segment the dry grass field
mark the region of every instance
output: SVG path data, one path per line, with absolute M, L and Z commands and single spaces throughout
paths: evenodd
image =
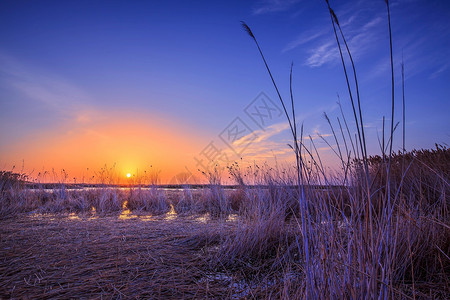
M 306 235 L 302 228 L 298 189 L 285 174 L 266 170 L 260 173 L 259 183 L 230 189 L 214 184 L 198 189 L 165 190 L 155 187 L 124 189 L 107 187 L 71 190 L 60 184 L 53 189 L 30 189 L 18 177 L 3 172 L 0 229 L 0 298 L 144 298 L 163 299 L 200 298 L 223 299 L 296 299 L 305 297 L 308 271 L 305 267 L 304 236 L 308 237 L 313 284 L 318 298 L 359 298 L 366 295 L 387 293 L 388 298 L 403 299 L 448 299 L 450 295 L 450 209 L 448 177 L 449 152 L 445 147 L 396 155 L 392 159 L 392 175 L 387 190 L 382 157 L 370 157 L 371 183 L 371 220 L 366 211 L 367 203 L 360 185 L 358 163 L 346 185 L 303 186 L 310 223 Z M 387 216 L 384 202 L 390 189 L 393 204 Z M 378 266 L 372 270 L 371 263 L 376 257 Z

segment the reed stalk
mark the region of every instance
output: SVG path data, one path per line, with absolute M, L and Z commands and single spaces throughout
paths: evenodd
M 303 233 L 303 249 L 306 261 L 307 295 L 312 299 L 316 298 L 313 286 L 313 272 L 311 266 L 311 257 L 309 241 L 310 231 L 310 226 L 309 215 L 307 211 L 307 207 L 303 187 L 302 176 L 303 168 L 301 154 L 297 134 L 296 123 L 291 122 L 291 119 L 285 105 L 275 81 L 258 42 L 249 26 L 245 22 L 241 22 L 244 29 L 254 41 L 256 45 L 270 77 L 273 85 L 274 86 L 287 119 L 290 127 L 294 142 L 294 150 L 296 158 L 296 164 L 298 183 L 301 212 L 301 218 Z M 292 115 L 295 119 L 295 113 L 292 90 L 292 66 L 291 64 L 290 89 L 291 93 Z

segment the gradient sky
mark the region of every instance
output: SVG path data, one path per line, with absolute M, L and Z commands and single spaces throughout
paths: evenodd
M 81 180 L 98 174 L 103 165 L 114 166 L 118 177 L 145 171 L 160 170 L 162 182 L 173 181 L 172 177 L 189 170 L 198 176 L 199 161 L 217 149 L 231 161 L 241 158 L 247 162 L 271 160 L 292 161 L 293 155 L 286 145 L 289 141 L 288 128 L 278 111 L 261 127 L 245 113 L 257 102 L 251 102 L 262 92 L 279 107 L 278 99 L 254 43 L 242 29 L 240 21 L 245 20 L 252 29 L 262 48 L 283 96 L 289 98 L 289 65 L 294 62 L 294 93 L 298 120 L 304 124 L 305 134 L 316 140 L 324 158 L 332 162 L 333 153 L 316 135 L 321 133 L 332 145 L 331 132 L 322 114 L 326 112 L 334 124 L 340 115 L 337 99 L 339 93 L 344 111 L 353 131 L 352 113 L 341 64 L 325 1 L 288 0 L 248 1 L 35 1 L 7 0 L 0 3 L 0 169 L 10 170 L 13 165 L 35 176 L 40 172 L 54 170 L 59 174 L 63 167 L 70 178 Z M 401 121 L 401 62 L 403 57 L 405 69 L 406 123 L 406 149 L 433 147 L 436 142 L 447 146 L 450 139 L 450 21 L 450 2 L 445 0 L 391 0 L 396 92 L 395 122 Z M 385 1 L 330 1 L 339 19 L 356 62 L 370 154 L 380 153 L 377 136 L 381 135 L 383 115 L 390 125 L 390 72 L 388 28 Z M 247 142 L 232 144 L 234 153 L 226 143 L 231 129 L 237 126 L 246 130 Z M 394 150 L 401 150 L 401 122 L 394 139 Z

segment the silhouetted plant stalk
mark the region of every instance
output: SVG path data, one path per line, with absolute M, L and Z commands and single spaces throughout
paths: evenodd
M 403 138 L 402 149 L 402 153 L 404 154 L 406 150 L 405 141 L 405 125 L 406 127 L 405 120 L 406 119 L 405 112 L 405 98 L 404 79 L 404 67 L 403 56 L 402 58 L 401 70 L 402 76 L 402 99 L 403 117 Z
M 361 106 L 359 94 L 359 89 L 356 72 L 356 68 L 349 48 L 336 14 L 331 7 L 328 0 L 325 0 L 329 11 L 334 33 L 338 47 L 342 64 L 353 111 L 358 136 L 357 140 L 359 143 L 365 176 L 365 188 L 363 191 L 363 195 L 362 199 L 367 199 L 365 205 L 365 219 L 366 223 L 365 230 L 365 240 L 369 242 L 370 248 L 372 251 L 372 257 L 365 259 L 371 262 L 371 274 L 377 274 L 377 270 L 378 268 L 376 260 L 377 255 L 373 252 L 376 251 L 373 232 L 374 225 L 373 224 L 373 208 L 371 199 L 370 188 L 369 168 L 368 167 L 366 145 L 364 131 L 364 126 L 362 118 Z M 354 76 L 358 106 L 359 120 L 356 110 L 351 86 L 340 41 L 336 28 L 337 26 L 351 63 Z M 377 284 L 376 279 L 373 275 L 370 279 L 371 283 L 370 286 L 375 292 Z
M 394 85 L 395 87 L 394 78 L 393 53 L 392 36 L 390 13 L 389 0 L 385 0 L 387 11 L 389 33 L 390 51 L 391 77 L 391 125 L 390 138 L 389 159 L 388 166 L 386 184 L 387 202 L 387 210 L 385 209 L 388 213 L 385 237 L 387 245 L 391 244 L 393 238 L 391 232 L 391 226 L 390 226 L 393 210 L 391 207 L 391 186 L 390 182 L 391 170 L 392 155 L 393 143 L 394 136 L 393 136 L 395 128 L 394 127 Z M 395 257 L 395 246 L 394 250 L 386 249 L 386 257 L 385 255 L 386 266 L 390 266 L 388 265 L 389 261 Z M 391 282 L 390 274 L 393 274 L 388 271 L 386 278 L 382 278 L 386 282 L 384 283 Z M 383 287 L 386 289 L 386 286 Z M 386 291 L 385 294 L 386 297 Z
M 393 232 L 390 231 L 396 226 L 391 226 L 391 219 L 393 212 L 393 205 L 391 197 L 390 174 L 393 143 L 393 136 L 396 126 L 394 126 L 394 83 L 393 56 L 392 37 L 390 17 L 389 1 L 385 0 L 387 7 L 389 30 L 392 92 L 392 98 L 390 138 L 388 142 L 389 148 L 389 155 L 385 186 L 385 193 L 377 210 L 378 221 L 382 224 L 383 230 L 379 234 L 375 234 L 373 230 L 374 229 L 373 216 L 374 216 L 372 199 L 370 191 L 371 184 L 369 176 L 368 159 L 365 138 L 358 84 L 355 65 L 350 51 L 348 45 L 337 17 L 330 5 L 328 0 L 325 1 L 329 10 L 331 20 L 343 67 L 357 129 L 358 137 L 366 179 L 366 187 L 365 192 L 367 199 L 365 207 L 365 218 L 366 222 L 365 235 L 364 240 L 369 241 L 370 249 L 370 257 L 366 258 L 370 261 L 371 269 L 369 273 L 370 287 L 373 295 L 378 295 L 385 298 L 392 292 L 392 288 L 388 283 L 390 279 L 392 260 L 395 256 L 395 248 L 390 250 L 389 246 L 392 242 L 393 236 Z M 344 44 L 352 66 L 358 104 L 359 120 L 356 111 L 349 79 L 340 41 L 337 29 Z M 377 275 L 381 272 L 381 281 L 382 285 L 381 290 L 378 290 Z M 384 134 L 384 118 L 383 121 L 383 142 L 382 149 L 384 162 L 385 151 Z
M 342 106 L 341 104 L 339 95 L 337 95 L 338 99 L 338 103 L 340 110 L 342 118 L 344 122 L 349 139 L 353 150 L 353 152 L 357 159 L 358 159 L 357 150 L 356 152 L 355 148 L 351 134 L 347 123 L 346 120 L 345 116 L 343 112 Z M 345 137 L 343 137 L 343 140 L 346 141 Z
M 402 53 L 401 73 L 402 77 L 402 116 L 403 120 L 402 125 L 403 125 L 402 136 L 402 157 L 403 155 L 402 162 L 402 173 L 404 173 L 405 167 L 405 162 L 404 155 L 406 150 L 405 143 L 405 100 L 404 81 L 404 70 L 403 51 Z M 403 190 L 403 185 L 402 188 Z
M 303 236 L 303 251 L 306 261 L 307 297 L 311 299 L 316 297 L 313 284 L 314 280 L 314 274 L 312 268 L 310 243 L 310 219 L 306 202 L 303 184 L 303 168 L 304 168 L 301 156 L 301 149 L 299 144 L 295 119 L 295 113 L 292 89 L 292 70 L 293 66 L 291 63 L 290 80 L 290 85 L 291 105 L 293 122 L 292 122 L 283 100 L 261 49 L 253 33 L 249 27 L 245 22 L 241 22 L 243 27 L 253 40 L 257 47 L 277 93 L 290 127 L 294 142 L 294 150 L 296 158 L 296 165 L 299 194 L 301 219 Z
M 320 136 L 330 147 L 330 149 L 332 149 L 338 157 L 340 160 L 342 164 L 342 169 L 345 170 L 346 168 L 346 163 L 342 155 L 341 149 L 339 143 L 337 136 L 334 130 L 334 128 L 327 114 L 324 111 L 324 117 L 329 125 L 336 143 L 337 149 L 338 152 L 336 152 L 326 140 L 321 136 Z
M 351 53 L 337 17 L 330 5 L 328 0 L 325 0 L 327 4 L 329 11 L 334 33 L 338 47 L 343 68 L 352 108 L 357 130 L 358 138 L 361 154 L 365 176 L 365 189 L 363 198 L 367 199 L 365 207 L 366 223 L 366 235 L 371 238 L 369 240 L 372 250 L 374 246 L 373 236 L 369 234 L 373 230 L 372 211 L 372 207 L 370 191 L 370 185 L 369 170 L 367 160 L 367 154 L 364 130 L 359 92 L 359 88 L 357 79 L 356 68 Z M 338 34 L 336 28 L 338 28 L 347 51 L 351 63 L 354 76 L 358 106 L 359 120 L 356 111 L 353 95 L 347 70 Z M 372 267 L 376 269 L 376 262 L 372 260 Z M 372 286 L 376 285 L 376 281 L 372 281 Z
M 330 15 L 335 36 L 338 46 L 346 80 L 348 90 L 352 106 L 354 116 L 356 124 L 359 141 L 362 157 L 365 167 L 367 167 L 367 153 L 365 140 L 365 136 L 363 124 L 362 113 L 360 101 L 359 90 L 355 65 L 350 51 L 346 40 L 337 17 L 330 5 L 328 0 L 326 0 Z M 343 55 L 341 46 L 338 35 L 336 29 L 336 25 L 340 32 L 343 41 L 350 59 L 354 76 L 358 106 L 359 120 L 357 115 L 352 91 Z
M 390 166 L 390 162 L 392 155 L 393 142 L 394 124 L 394 76 L 393 55 L 393 51 L 392 38 L 391 25 L 390 14 L 389 1 L 385 0 L 386 6 L 387 4 L 388 25 L 389 30 L 390 52 L 391 74 L 391 95 L 392 99 L 391 104 L 391 130 L 390 135 L 391 133 L 391 138 L 389 156 L 389 168 Z

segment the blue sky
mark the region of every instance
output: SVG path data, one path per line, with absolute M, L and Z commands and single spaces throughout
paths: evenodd
M 27 169 L 61 168 L 65 165 L 95 168 L 93 161 L 103 164 L 122 163 L 124 171 L 153 164 L 174 174 L 177 167 L 166 167 L 164 153 L 170 150 L 177 165 L 193 165 L 192 161 L 213 140 L 220 149 L 227 148 L 219 136 L 237 116 L 259 137 L 239 155 L 250 160 L 273 156 L 290 159 L 286 145 L 290 137 L 283 119 L 272 119 L 269 129 L 261 130 L 245 113 L 244 109 L 262 92 L 278 104 L 278 99 L 254 44 L 239 24 L 241 20 L 246 21 L 252 29 L 262 48 L 283 96 L 289 98 L 289 65 L 294 62 L 294 90 L 298 121 L 304 123 L 305 133 L 315 138 L 318 132 L 327 137 L 331 132 L 323 116 L 325 111 L 334 123 L 340 115 L 336 102 L 338 93 L 349 123 L 353 123 L 346 85 L 325 1 L 255 1 L 1 1 L 0 9 L 0 168 L 9 168 L 24 161 Z M 447 145 L 449 141 L 450 43 L 450 3 L 446 1 L 397 0 L 391 2 L 396 90 L 395 122 L 401 121 L 401 60 L 405 65 L 406 122 L 406 149 L 433 147 L 435 143 Z M 388 30 L 385 1 L 330 1 L 340 21 L 354 57 L 359 78 L 364 119 L 371 153 L 379 153 L 377 137 L 381 132 L 383 115 L 390 123 L 390 75 Z M 87 134 L 118 140 L 119 145 L 129 144 L 127 153 L 120 154 L 109 149 L 117 143 L 99 143 L 89 147 L 96 139 L 86 139 Z M 156 147 L 153 155 L 125 164 L 126 156 L 145 155 L 144 147 Z M 172 139 L 170 143 L 159 135 L 139 136 L 144 129 L 163 132 Z M 394 140 L 394 150 L 401 148 L 401 123 Z M 132 132 L 115 137 L 114 132 L 120 124 Z M 70 143 L 74 149 L 72 153 L 61 145 Z M 321 145 L 325 157 L 332 152 Z M 141 139 L 151 139 L 144 144 L 137 141 Z M 134 135 L 132 142 L 124 137 Z M 97 154 L 89 159 L 91 151 Z

